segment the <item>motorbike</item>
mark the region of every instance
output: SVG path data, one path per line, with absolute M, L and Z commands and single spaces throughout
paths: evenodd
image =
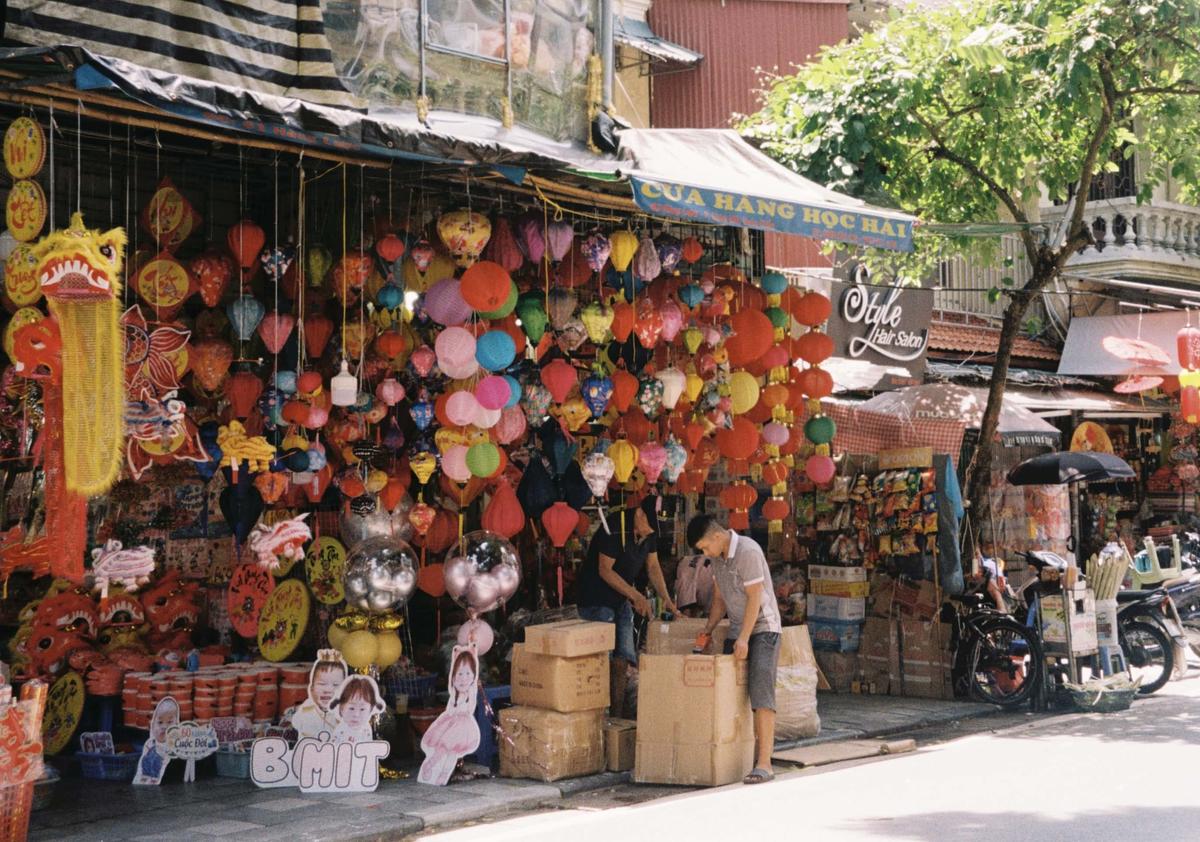
M 1124 584 L 1130 591 L 1165 589 L 1170 598 L 1171 608 L 1163 607 L 1168 616 L 1168 626 L 1174 640 L 1181 645 L 1180 657 L 1186 656 L 1187 647 L 1200 656 L 1200 534 L 1185 531 L 1182 540 L 1179 535 L 1172 536 L 1171 545 L 1156 546 L 1153 540 L 1147 536 L 1144 542 L 1144 549 L 1134 556 Z M 1179 661 L 1181 667 L 1187 662 Z

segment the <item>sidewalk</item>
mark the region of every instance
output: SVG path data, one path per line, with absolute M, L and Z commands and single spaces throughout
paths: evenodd
M 430 828 L 484 819 L 492 820 L 508 812 L 550 806 L 568 796 L 628 783 L 629 773 L 608 773 L 547 784 L 497 778 L 458 783 L 444 788 L 423 785 L 413 780 L 383 781 L 376 793 L 344 796 L 303 795 L 293 789 L 258 790 L 248 780 L 208 777 L 194 784 L 166 783 L 157 788 L 70 778 L 61 781 L 50 808 L 33 813 L 29 842 L 124 842 L 181 838 L 191 840 L 252 839 L 256 842 L 324 840 L 393 840 Z M 994 713 L 993 707 L 970 703 L 821 693 L 818 700 L 823 732 L 816 738 L 779 744 L 783 748 L 891 734 Z

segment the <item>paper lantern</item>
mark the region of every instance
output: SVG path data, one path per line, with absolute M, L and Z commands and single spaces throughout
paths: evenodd
M 583 242 L 582 249 L 587 261 L 588 265 L 593 272 L 601 272 L 609 258 L 612 250 L 612 244 L 609 238 L 599 230 L 592 230 Z
M 489 371 L 493 372 L 502 370 L 513 363 L 516 353 L 516 348 L 512 338 L 509 334 L 501 330 L 491 330 L 482 335 L 477 341 L 475 352 L 476 359 L 480 366 Z
M 745 371 L 735 371 L 730 375 L 729 382 L 731 402 L 731 408 L 734 414 L 740 415 L 749 412 L 758 403 L 760 391 L 757 379 Z
M 188 360 L 195 379 L 205 389 L 211 392 L 218 388 L 225 377 L 232 362 L 234 354 L 232 346 L 226 341 L 218 339 L 206 339 L 189 345 Z
M 815 327 L 827 321 L 832 311 L 832 306 L 828 297 L 820 293 L 814 292 L 808 292 L 797 299 L 791 309 L 792 316 L 802 325 L 809 327 Z
M 763 466 L 762 473 L 763 482 L 771 486 L 777 486 L 786 483 L 789 472 L 789 468 L 786 462 L 780 459 L 770 461 Z
M 465 427 L 473 424 L 480 410 L 480 405 L 472 392 L 464 390 L 452 394 L 446 399 L 446 414 L 452 425 Z
M 804 396 L 818 400 L 832 394 L 834 384 L 832 376 L 826 371 L 817 367 L 810 367 L 798 373 L 796 380 L 796 384 Z
M 614 269 L 618 272 L 626 272 L 640 245 L 638 238 L 632 231 L 621 230 L 613 233 L 610 237 L 610 260 Z
M 613 309 L 597 301 L 593 301 L 583 307 L 580 313 L 580 319 L 583 323 L 587 331 L 588 337 L 594 344 L 601 344 L 606 341 L 610 335 L 610 330 L 614 317 Z
M 647 417 L 652 418 L 656 417 L 662 406 L 664 390 L 663 383 L 653 376 L 646 376 L 640 379 L 636 400 L 638 406 Z
M 234 416 L 239 419 L 245 419 L 250 415 L 263 389 L 263 382 L 252 372 L 242 371 L 231 375 L 225 385 L 225 393 L 230 402 Z
M 609 447 L 607 454 L 614 464 L 614 477 L 618 483 L 624 483 L 628 481 L 637 465 L 639 454 L 639 449 L 626 440 L 620 438 Z
M 188 263 L 188 270 L 194 280 L 205 305 L 209 307 L 217 307 L 232 276 L 233 264 L 229 257 L 221 252 L 210 249 L 195 257 Z
M 466 482 L 472 477 L 466 461 L 468 449 L 465 445 L 460 444 L 449 448 L 441 457 L 441 468 L 445 475 L 456 482 Z
M 613 395 L 613 383 L 611 379 L 598 372 L 594 372 L 581 383 L 581 395 L 594 420 L 599 420 L 606 410 Z
M 795 347 L 798 358 L 812 365 L 817 365 L 832 356 L 834 349 L 834 343 L 828 335 L 819 331 L 811 330 L 795 340 Z
M 790 436 L 790 432 L 786 426 L 779 423 L 774 422 L 764 425 L 762 432 L 762 438 L 765 443 L 777 447 L 786 444 Z
M 668 456 L 666 449 L 657 442 L 651 441 L 639 448 L 638 467 L 643 471 L 647 482 L 652 484 L 657 482 L 666 465 Z
M 562 548 L 574 532 L 579 523 L 579 513 L 564 502 L 558 501 L 541 513 L 541 521 L 554 547 Z
M 819 486 L 825 485 L 831 481 L 836 472 L 836 465 L 830 456 L 815 454 L 808 458 L 805 464 L 805 472 L 808 478 Z
M 405 396 L 405 387 L 393 377 L 390 376 L 379 383 L 376 389 L 376 395 L 386 406 L 390 407 L 394 406 L 402 400 Z
M 375 250 L 377 254 L 385 263 L 390 264 L 401 258 L 404 254 L 406 249 L 405 245 L 402 239 L 393 233 L 389 233 L 377 241 L 375 245 Z
M 503 376 L 491 375 L 482 379 L 474 388 L 474 394 L 481 407 L 488 410 L 500 410 L 506 405 L 510 397 L 510 389 L 509 384 Z
M 510 274 L 501 265 L 487 260 L 477 262 L 465 271 L 460 282 L 459 291 L 464 302 L 476 310 L 483 312 L 495 310 L 503 306 L 509 296 L 512 284 Z
M 499 449 L 489 441 L 475 444 L 468 448 L 466 456 L 466 465 L 473 476 L 481 478 L 488 478 L 497 473 L 501 466 L 501 457 Z
M 394 359 L 404 353 L 406 349 L 406 342 L 403 335 L 398 330 L 388 329 L 379 334 L 374 343 L 374 347 L 384 359 Z
M 612 401 L 618 412 L 627 412 L 639 389 L 639 383 L 638 378 L 623 368 L 617 368 L 611 376 L 613 388 Z
M 236 336 L 243 341 L 249 340 L 253 336 L 258 325 L 265 313 L 265 309 L 262 303 L 250 296 L 242 295 L 228 306 L 228 315 Z
M 528 260 L 535 265 L 541 263 L 545 255 L 546 242 L 545 244 L 544 220 L 535 214 L 529 214 L 520 220 L 517 226 L 516 236 L 518 244 Z
M 449 327 L 439 333 L 435 342 L 435 348 L 438 366 L 445 374 L 453 379 L 466 379 L 478 368 L 475 358 L 476 346 L 476 339 L 469 331 L 462 327 Z
M 743 309 L 733 316 L 730 321 L 734 333 L 725 342 L 725 347 L 728 351 L 730 366 L 741 367 L 756 360 L 765 354 L 772 345 L 774 337 L 774 329 L 769 320 L 761 311 L 750 309 Z
M 582 468 L 582 473 L 589 488 L 595 497 L 605 497 L 609 483 L 614 476 L 615 466 L 611 458 L 606 453 L 592 452 L 584 461 Z
M 570 249 L 574 239 L 574 232 L 570 223 L 563 221 L 556 221 L 549 224 L 546 228 L 546 247 L 552 261 L 557 262 L 562 261 Z
M 491 234 L 491 223 L 486 217 L 478 213 L 462 209 L 443 214 L 438 219 L 437 228 L 439 237 L 460 267 L 472 267 L 485 247 Z
M 436 362 L 436 353 L 426 345 L 422 345 L 413 351 L 409 358 L 409 363 L 418 376 L 422 378 L 429 376 Z
M 343 299 L 347 299 L 365 286 L 371 277 L 374 270 L 373 260 L 369 255 L 357 252 L 346 252 L 339 259 L 333 269 L 332 275 L 334 290 Z
M 526 519 L 514 489 L 508 482 L 503 480 L 499 482 L 481 516 L 481 527 L 510 540 L 524 528 Z
M 637 317 L 635 325 L 635 331 L 639 342 L 644 348 L 651 349 L 657 344 L 662 333 L 663 325 L 663 319 L 658 309 L 650 299 L 646 298 L 639 302 L 637 310 Z
M 461 290 L 461 283 L 457 278 L 449 277 L 435 282 L 424 295 L 423 309 L 434 322 L 444 326 L 462 325 L 473 313 L 472 305 L 464 300 Z M 481 263 L 476 266 L 486 265 Z
M 738 482 L 725 487 L 720 493 L 719 498 L 720 504 L 729 511 L 729 524 L 732 529 L 747 529 L 749 525 L 748 510 L 757 502 L 757 492 L 750 486 L 742 482 Z
M 527 428 L 527 421 L 524 412 L 518 407 L 505 407 L 501 412 L 500 418 L 492 429 L 492 433 L 498 443 L 502 445 L 512 444 L 519 440 Z
M 647 283 L 651 282 L 661 274 L 662 270 L 661 261 L 659 257 L 658 250 L 650 237 L 644 236 L 640 241 L 633 260 L 633 267 L 635 276 Z
M 578 300 L 576 295 L 572 290 L 556 287 L 551 289 L 547 299 L 547 311 L 550 322 L 556 330 L 562 330 L 574 315 Z
M 824 415 L 816 415 L 806 422 L 804 428 L 804 435 L 811 442 L 818 445 L 830 443 L 836 434 L 836 425 L 831 417 Z
M 664 408 L 671 410 L 675 408 L 683 394 L 687 383 L 687 375 L 677 368 L 672 366 L 658 372 L 655 376 L 663 385 L 662 404 Z
M 252 221 L 247 219 L 243 219 L 228 229 L 226 241 L 230 252 L 243 270 L 248 269 L 255 264 L 265 243 L 265 234 L 262 228 Z
M 704 300 L 704 293 L 700 286 L 694 283 L 685 285 L 679 289 L 678 294 L 679 299 L 688 309 L 694 309 Z
M 316 358 L 322 355 L 334 331 L 334 325 L 331 319 L 319 312 L 305 316 L 303 323 L 304 340 L 307 353 L 309 357 Z
M 636 324 L 636 312 L 633 306 L 627 302 L 621 301 L 613 305 L 613 318 L 610 324 L 610 329 L 617 342 L 621 343 L 625 342 L 633 331 Z
M 507 219 L 499 216 L 493 225 L 492 233 L 485 251 L 487 259 L 500 265 L 508 272 L 514 272 L 521 267 L 524 261 L 524 257 L 518 244 L 513 234 L 511 226 Z
M 1177 353 L 1181 369 L 1190 370 L 1200 369 L 1200 328 L 1185 326 L 1177 332 Z
M 678 304 L 672 299 L 668 299 L 659 309 L 659 314 L 662 322 L 661 333 L 662 339 L 669 343 L 674 342 L 683 327 L 684 322 L 683 315 Z
M 735 417 L 732 428 L 721 428 L 716 435 L 716 443 L 721 455 L 729 459 L 748 459 L 759 446 L 760 436 L 757 426 L 743 417 Z
M 684 239 L 681 248 L 681 259 L 690 264 L 695 263 L 700 260 L 703 255 L 704 251 L 703 247 L 697 238 L 690 236 Z
M 1180 416 L 1187 424 L 1195 424 L 1200 423 L 1200 388 L 1193 386 L 1184 386 L 1180 392 L 1180 399 L 1181 405 Z
M 764 292 L 768 295 L 780 295 L 788 288 L 788 282 L 786 276 L 779 272 L 769 271 L 764 274 L 761 280 L 761 286 Z
M 520 320 L 522 329 L 531 342 L 538 343 L 544 334 L 548 319 L 544 306 L 544 295 L 536 290 L 520 294 L 515 309 L 516 315 Z
M 687 449 L 672 435 L 663 446 L 667 457 L 663 472 L 663 478 L 669 483 L 676 483 L 686 467 L 688 456 Z
M 561 404 L 566 400 L 577 383 L 577 373 L 573 366 L 561 358 L 557 358 L 548 365 L 542 368 L 540 377 L 542 382 L 550 392 L 555 403 Z

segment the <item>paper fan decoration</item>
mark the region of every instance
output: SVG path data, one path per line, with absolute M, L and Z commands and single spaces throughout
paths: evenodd
M 1120 394 L 1135 394 L 1153 389 L 1161 385 L 1164 381 L 1162 377 L 1154 376 L 1132 376 L 1122 381 L 1115 385 L 1113 391 Z
M 1167 366 L 1171 364 L 1172 360 L 1166 351 L 1153 343 L 1144 340 L 1113 336 L 1107 336 L 1102 341 L 1102 346 L 1107 352 L 1120 359 L 1141 365 L 1154 366 Z

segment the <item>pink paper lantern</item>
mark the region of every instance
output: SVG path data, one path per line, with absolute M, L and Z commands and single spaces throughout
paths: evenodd
M 494 428 L 494 436 L 498 444 L 508 445 L 517 441 L 524 433 L 527 427 L 526 415 L 520 406 L 505 407 L 501 412 L 501 416 Z
M 276 312 L 270 312 L 258 324 L 257 331 L 269 353 L 276 354 L 282 349 L 290 336 L 295 326 L 295 317 L 290 314 L 283 314 Z
M 425 294 L 424 309 L 432 320 L 445 326 L 461 326 L 472 315 L 472 310 L 462 297 L 460 279 L 450 277 L 437 281 Z
M 410 357 L 410 362 L 417 375 L 423 378 L 428 376 L 431 372 L 436 362 L 436 355 L 434 351 L 426 345 L 423 345 L 415 349 Z
M 762 438 L 765 443 L 776 446 L 783 446 L 788 442 L 790 435 L 788 428 L 780 423 L 772 422 L 764 426 L 762 432 Z
M 481 409 L 479 403 L 472 392 L 466 390 L 453 393 L 447 400 L 445 411 L 448 419 L 456 426 L 468 426 L 473 424 Z
M 467 456 L 468 448 L 464 445 L 455 445 L 447 450 L 443 456 L 441 464 L 444 473 L 451 479 L 457 482 L 466 482 L 470 480 L 471 473 L 467 465 Z
M 474 394 L 481 407 L 487 410 L 501 410 L 508 403 L 511 396 L 511 388 L 508 382 L 503 376 L 491 375 L 482 379 L 475 387 Z
M 499 421 L 502 415 L 503 410 L 499 409 L 488 409 L 481 406 L 475 417 L 474 425 L 480 429 L 492 429 Z
M 376 391 L 376 396 L 388 407 L 394 406 L 402 400 L 405 396 L 405 389 L 403 385 L 394 378 L 389 376 L 378 384 Z
M 449 377 L 459 379 L 470 376 L 478 367 L 475 357 L 476 343 L 475 337 L 464 327 L 447 327 L 438 336 L 435 342 L 435 348 L 438 366 Z
M 818 485 L 825 485 L 831 481 L 836 471 L 836 466 L 832 458 L 824 455 L 816 454 L 808 458 L 805 465 L 805 472 L 809 479 Z

